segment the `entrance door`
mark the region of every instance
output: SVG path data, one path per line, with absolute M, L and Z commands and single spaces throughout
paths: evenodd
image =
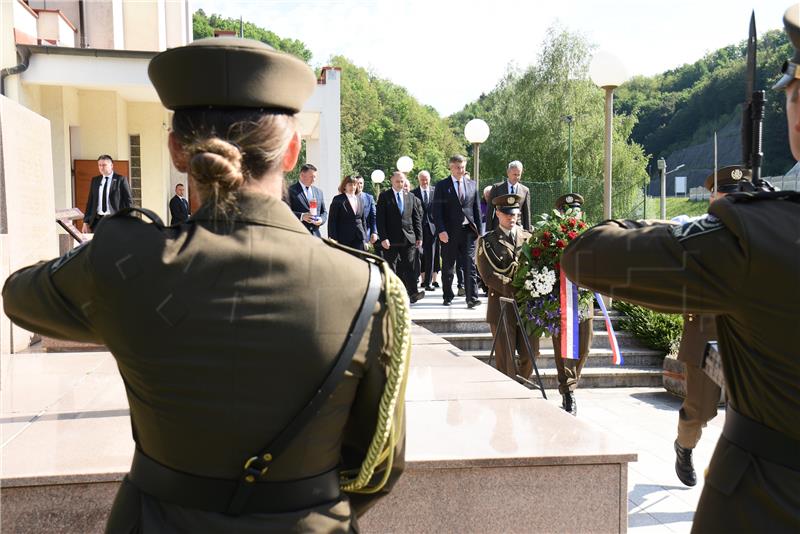
M 93 177 L 99 175 L 97 160 L 76 160 L 74 162 L 73 195 L 74 206 L 80 209 L 85 214 L 90 191 L 91 182 Z M 129 165 L 128 161 L 122 160 L 115 160 L 113 163 L 113 171 L 127 177 L 129 173 Z M 79 219 L 78 221 L 73 221 L 78 228 L 82 228 L 82 223 Z

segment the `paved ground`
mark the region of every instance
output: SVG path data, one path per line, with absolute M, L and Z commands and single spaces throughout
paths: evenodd
M 578 390 L 576 395 L 579 406 L 578 417 L 628 441 L 638 456 L 638 461 L 629 465 L 628 488 L 629 532 L 636 534 L 665 533 L 688 533 L 703 484 L 703 471 L 708 464 L 724 422 L 724 409 L 720 409 L 720 414 L 710 422 L 695 452 L 695 466 L 698 471 L 698 485 L 693 488 L 685 487 L 675 476 L 673 443 L 676 434 L 677 416 L 681 401 L 661 388 L 611 388 Z M 559 392 L 547 390 L 548 400 L 560 406 Z M 580 488 L 576 488 L 573 498 L 580 498 Z

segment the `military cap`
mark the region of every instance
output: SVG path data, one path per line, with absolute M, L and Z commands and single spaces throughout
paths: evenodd
M 750 170 L 739 165 L 732 165 L 717 170 L 717 191 L 724 193 L 736 192 L 740 190 L 740 184 L 742 180 L 750 180 L 751 174 Z M 714 192 L 714 172 L 705 179 L 704 186 L 709 191 Z
M 584 198 L 580 195 L 576 193 L 570 193 L 563 195 L 556 200 L 555 205 L 556 209 L 563 211 L 569 208 L 581 208 L 584 202 Z
M 522 197 L 515 194 L 507 194 L 495 197 L 492 201 L 493 206 L 502 212 L 508 214 L 520 214 L 520 204 Z
M 798 71 L 798 65 L 800 65 L 800 3 L 790 7 L 785 11 L 783 19 L 786 33 L 794 49 L 794 56 L 789 60 L 784 62 L 782 69 L 783 75 L 773 87 L 773 89 L 781 89 L 786 87 L 795 79 L 800 78 L 800 71 Z
M 203 38 L 188 45 L 167 50 L 158 54 L 149 63 L 148 74 L 164 106 L 173 110 L 193 108 L 258 108 L 287 111 L 293 113 L 299 112 L 316 87 L 316 78 L 309 66 L 293 56 L 277 51 L 265 44 L 254 40 L 231 37 Z

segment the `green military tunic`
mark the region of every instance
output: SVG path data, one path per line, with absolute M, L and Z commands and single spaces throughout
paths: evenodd
M 513 279 L 522 245 L 529 239 L 531 234 L 519 227 L 515 228 L 515 239 L 498 228 L 483 235 L 478 241 L 476 263 L 479 274 L 489 290 L 486 320 L 490 326 L 493 336 L 496 336 L 500 318 L 500 297 L 504 297 L 514 299 L 515 290 L 511 283 Z M 506 319 L 511 343 L 511 352 L 510 354 L 504 336 L 498 339 L 495 346 L 497 369 L 515 379 L 516 374 L 512 360 L 516 349 L 520 355 L 520 363 L 519 374 L 525 378 L 529 377 L 533 369 L 533 355 L 529 354 L 523 337 L 527 333 L 517 328 L 513 315 L 507 315 Z
M 247 458 L 258 452 L 297 414 L 322 382 L 344 343 L 367 289 L 369 264 L 310 235 L 280 199 L 242 190 L 229 220 L 214 219 L 206 206 L 181 226 L 163 227 L 124 215 L 103 220 L 93 240 L 63 258 L 25 268 L 10 277 L 3 290 L 5 311 L 14 322 L 30 330 L 54 337 L 103 343 L 112 351 L 124 380 L 137 444 L 149 457 L 170 468 L 197 476 L 237 479 Z M 271 466 L 265 481 L 298 480 L 338 468 L 358 468 L 372 438 L 385 382 L 383 317 L 386 309 L 382 294 L 346 376 L 319 412 Z M 231 532 L 296 531 L 343 532 L 356 530 L 355 514 L 346 496 L 308 508 L 277 514 L 253 514 L 234 517 L 158 501 L 124 482 L 109 520 L 108 532 L 127 532 L 138 527 L 145 532 Z M 402 434 L 394 463 L 396 477 L 403 465 Z M 358 496 L 354 502 L 362 509 L 373 497 Z
M 583 234 L 566 248 L 561 266 L 577 284 L 664 312 L 715 314 L 730 406 L 737 412 L 780 434 L 800 452 L 800 360 L 797 347 L 800 343 L 797 307 L 800 295 L 800 195 L 791 192 L 783 194 L 734 194 L 711 204 L 708 216 L 681 226 L 635 221 L 606 221 Z M 800 469 L 789 461 L 780 464 L 752 454 L 723 436 L 714 454 L 694 522 L 695 531 L 797 531 L 800 527 Z

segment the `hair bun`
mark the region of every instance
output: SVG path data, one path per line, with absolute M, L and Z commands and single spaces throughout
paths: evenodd
M 242 173 L 242 154 L 236 146 L 224 140 L 217 138 L 209 138 L 193 146 L 190 151 L 191 155 L 190 167 L 193 178 L 200 184 L 229 191 L 238 189 L 244 181 L 244 177 Z

